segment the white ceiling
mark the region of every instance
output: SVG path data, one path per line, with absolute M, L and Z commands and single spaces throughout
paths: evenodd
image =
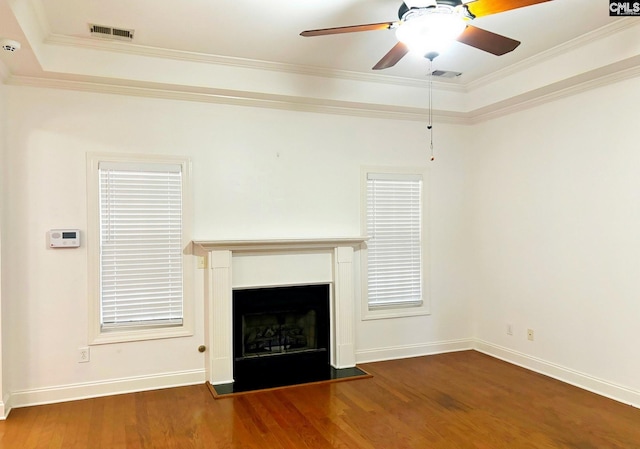
M 303 38 L 299 34 L 302 30 L 397 20 L 398 0 L 272 0 L 268 2 L 253 0 L 101 0 L 0 0 L 0 37 L 20 41 L 23 49 L 15 53 L 0 51 L 0 59 L 4 64 L 5 78 L 50 78 L 115 80 L 120 84 L 128 82 L 158 81 L 187 86 L 201 85 L 193 65 L 183 65 L 182 78 L 143 74 L 143 68 L 117 71 L 109 61 L 112 54 L 134 55 L 142 67 L 148 55 L 155 62 L 147 64 L 147 71 L 160 59 L 174 63 L 187 61 L 228 67 L 237 66 L 267 69 L 272 72 L 317 74 L 324 77 L 382 80 L 387 83 L 410 84 L 427 79 L 428 63 L 424 58 L 407 55 L 393 68 L 373 72 L 371 68 L 396 42 L 394 31 L 388 30 Z M 609 18 L 607 0 L 555 0 L 473 20 L 473 25 L 521 41 L 521 46 L 500 58 L 457 42 L 434 61 L 433 68 L 463 72 L 459 78 L 439 81 L 465 89 L 499 73 L 508 73 L 511 68 L 533 63 L 556 49 L 570 46 L 574 42 L 589 42 L 592 35 L 605 36 L 608 29 L 620 29 L 618 22 L 635 18 Z M 106 41 L 90 36 L 89 23 L 135 30 L 135 38 L 129 43 Z

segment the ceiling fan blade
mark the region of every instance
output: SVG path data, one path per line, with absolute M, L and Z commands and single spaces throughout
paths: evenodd
M 330 28 L 313 30 L 307 30 L 300 33 L 301 36 L 309 37 L 313 36 L 330 35 L 336 34 L 356 32 L 367 31 L 382 30 L 391 28 L 396 22 L 385 22 L 381 23 L 377 23 L 358 25 L 339 27 Z
M 402 42 L 398 42 L 373 68 L 373 70 L 379 70 L 388 68 L 392 67 L 404 57 L 409 51 L 408 47 Z
M 491 32 L 469 25 L 464 31 L 456 40 L 460 42 L 490 53 L 499 56 L 512 51 L 520 45 L 519 41 Z
M 520 8 L 550 1 L 553 0 L 474 0 L 465 3 L 469 11 L 476 17 L 480 17 Z

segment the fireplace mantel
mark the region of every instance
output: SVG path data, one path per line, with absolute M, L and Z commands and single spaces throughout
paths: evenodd
M 354 251 L 367 240 L 366 236 L 353 238 L 329 238 L 278 240 L 201 240 L 192 242 L 194 255 L 207 257 L 207 273 L 205 277 L 205 331 L 207 343 L 207 377 L 211 385 L 233 383 L 232 310 L 234 256 L 268 255 L 277 257 L 303 253 L 309 255 L 318 254 L 322 255 L 324 269 L 322 273 L 330 273 L 331 278 L 326 280 L 332 284 L 331 327 L 331 365 L 337 368 L 355 367 L 355 284 Z M 267 272 L 273 267 L 269 266 L 263 271 Z
M 356 237 L 352 238 L 329 238 L 307 239 L 279 239 L 257 240 L 224 240 L 202 241 L 193 241 L 194 249 L 194 253 L 200 255 L 204 256 L 206 252 L 225 250 L 235 252 L 269 251 L 280 252 L 303 250 L 326 250 L 344 246 L 354 247 L 359 246 L 369 238 L 367 237 Z

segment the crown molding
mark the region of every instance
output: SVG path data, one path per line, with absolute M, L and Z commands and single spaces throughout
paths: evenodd
M 424 88 L 428 87 L 428 79 L 420 80 L 410 78 L 323 68 L 319 67 L 281 63 L 276 62 L 185 51 L 179 50 L 146 46 L 127 42 L 113 41 L 95 37 L 88 38 L 62 35 L 50 33 L 44 40 L 44 44 L 88 49 L 156 58 L 225 66 L 309 76 L 341 79 L 353 81 L 394 85 L 405 87 L 413 87 Z M 433 81 L 434 89 L 462 92 L 466 91 L 463 85 Z
M 10 76 L 6 84 L 18 86 L 57 89 L 173 100 L 203 102 L 208 103 L 266 108 L 362 117 L 427 122 L 430 113 L 424 108 L 419 108 L 313 98 L 211 88 L 203 88 L 144 82 L 133 82 L 119 83 L 106 79 L 74 79 L 16 76 Z M 434 120 L 444 123 L 469 124 L 469 119 L 467 114 L 448 111 L 433 110 Z
M 634 17 L 625 17 L 614 21 L 610 24 L 590 32 L 545 51 L 483 77 L 465 84 L 464 86 L 467 92 L 472 92 L 493 83 L 504 79 L 515 74 L 520 73 L 551 59 L 562 56 L 576 49 L 587 45 L 592 42 L 614 35 L 624 30 L 638 25 L 638 20 Z
M 427 77 L 423 80 L 379 74 L 357 72 L 319 67 L 281 63 L 276 62 L 185 51 L 147 46 L 132 43 L 108 40 L 95 37 L 80 37 L 48 33 L 44 40 L 44 44 L 79 48 L 157 58 L 258 70 L 371 83 L 377 83 L 407 87 L 428 88 L 429 81 Z M 469 93 L 495 82 L 524 71 L 551 59 L 565 55 L 574 50 L 627 29 L 638 25 L 638 21 L 631 17 L 624 17 L 616 20 L 610 24 L 588 33 L 483 77 L 467 83 L 460 82 L 455 83 L 433 80 L 433 89 L 440 91 L 447 91 L 459 93 Z M 43 33 L 49 31 L 42 24 L 45 20 L 36 14 Z
M 191 101 L 230 105 L 256 107 L 307 112 L 409 121 L 429 122 L 429 109 L 387 105 L 260 93 L 209 88 L 203 88 L 124 80 L 98 79 L 86 77 L 79 79 L 32 77 L 10 75 L 4 80 L 7 85 L 57 89 L 183 101 Z M 640 76 L 640 55 L 527 92 L 490 105 L 467 112 L 438 110 L 433 110 L 434 121 L 438 123 L 472 125 L 524 110 L 593 89 Z
M 477 109 L 470 114 L 469 121 L 474 124 L 482 122 L 528 109 L 560 99 L 640 76 L 640 55 L 575 76 L 531 91 L 491 105 L 486 107 Z

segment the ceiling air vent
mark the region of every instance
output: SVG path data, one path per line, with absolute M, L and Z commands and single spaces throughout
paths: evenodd
M 119 40 L 126 41 L 131 41 L 134 36 L 134 30 L 118 28 L 110 27 L 99 25 L 93 24 L 89 24 L 90 30 L 91 35 L 97 37 Z
M 432 72 L 433 77 L 451 78 L 455 78 L 461 75 L 463 73 L 459 72 L 451 71 L 436 70 Z

